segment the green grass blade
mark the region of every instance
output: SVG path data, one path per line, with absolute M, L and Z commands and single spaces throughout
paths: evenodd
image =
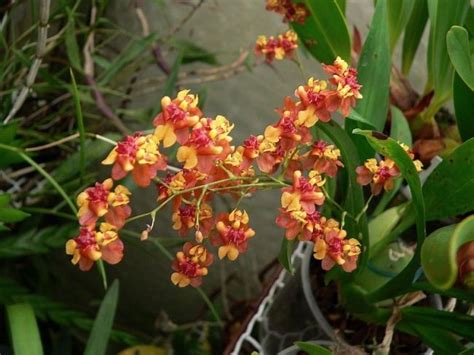
M 412 10 L 411 16 L 406 26 L 405 31 L 402 48 L 402 72 L 404 75 L 408 75 L 423 34 L 428 18 L 428 13 L 427 0 L 417 0 L 412 2 L 414 2 L 414 6 Z
M 115 280 L 107 292 L 101 304 L 88 339 L 84 353 L 84 355 L 102 355 L 106 353 L 108 343 L 112 328 L 119 295 L 119 284 L 118 280 Z
M 80 169 L 81 184 L 85 174 L 85 128 L 83 115 L 81 107 L 79 92 L 77 86 L 74 74 L 71 68 L 70 70 L 71 82 L 72 91 L 77 122 L 80 135 Z
M 453 84 L 453 97 L 456 119 L 458 127 L 459 132 L 464 142 L 474 137 L 474 107 L 472 104 L 474 101 L 474 93 L 464 81 L 460 77 L 456 72 Z
M 34 311 L 30 304 L 25 303 L 23 304 L 15 304 L 6 306 L 6 310 L 8 318 L 8 322 L 15 355 L 43 355 L 43 349 L 40 335 Z

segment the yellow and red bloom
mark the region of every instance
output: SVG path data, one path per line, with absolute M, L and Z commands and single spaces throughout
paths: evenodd
M 333 112 L 339 109 L 344 117 L 348 116 L 352 107 L 355 107 L 356 100 L 363 98 L 360 92 L 361 86 L 357 80 L 357 70 L 351 67 L 343 60 L 338 56 L 332 65 L 323 65 L 323 68 L 327 74 L 332 75 L 331 79 L 328 80 L 337 88 L 328 92 L 326 100 L 326 106 L 329 111 Z
M 77 215 L 79 218 L 79 224 L 83 226 L 88 226 L 95 225 L 97 219 L 105 215 L 108 211 L 108 199 L 110 190 L 113 186 L 113 180 L 109 178 L 105 180 L 101 183 L 97 182 L 94 186 L 87 189 L 79 194 L 76 201 L 79 208 Z
M 217 233 L 211 240 L 213 245 L 219 246 L 218 253 L 219 258 L 222 259 L 226 257 L 233 262 L 239 255 L 247 250 L 248 246 L 248 239 L 255 235 L 255 231 L 248 226 L 249 220 L 247 212 L 238 210 L 234 210 L 229 214 L 225 213 L 218 216 L 216 227 Z
M 331 177 L 335 177 L 339 168 L 344 166 L 342 162 L 339 159 L 341 155 L 339 150 L 335 146 L 324 141 L 321 140 L 314 143 L 312 147 L 311 151 L 308 152 L 307 159 L 307 164 L 320 173 L 323 174 L 323 173 Z
M 125 223 L 126 219 L 131 215 L 131 209 L 129 205 L 130 200 L 129 197 L 131 194 L 129 190 L 125 187 L 121 185 L 117 185 L 114 191 L 109 193 L 108 198 L 108 203 L 109 207 L 107 212 L 104 217 L 106 222 L 114 226 L 118 229 L 122 228 Z
M 171 276 L 171 281 L 176 285 L 180 287 L 185 287 L 189 285 L 196 287 L 200 286 L 202 282 L 202 277 L 208 274 L 208 267 L 213 261 L 213 256 L 205 247 L 200 244 L 194 245 L 190 242 L 186 242 L 183 247 L 183 250 L 178 252 L 174 261 L 173 260 L 172 268 L 175 272 Z
M 89 227 L 81 227 L 80 230 L 79 236 L 73 239 L 68 240 L 66 244 L 66 254 L 74 256 L 71 261 L 74 265 L 79 264 L 79 268 L 83 271 L 88 271 L 97 260 L 101 259 L 110 264 L 117 264 L 123 257 L 123 243 L 119 238 L 114 226 L 107 223 L 101 223 L 99 232 Z
M 213 226 L 212 215 L 212 209 L 208 204 L 202 203 L 200 207 L 200 211 L 197 217 L 197 207 L 192 204 L 184 204 L 178 207 L 174 212 L 172 216 L 173 225 L 173 229 L 177 230 L 180 236 L 186 236 L 190 229 L 197 228 L 199 225 L 199 230 L 204 236 L 208 236 L 209 232 Z M 199 217 L 199 222 L 195 219 Z
M 276 38 L 272 36 L 268 38 L 265 36 L 259 36 L 256 42 L 254 51 L 257 56 L 265 56 L 265 60 L 270 64 L 274 59 L 278 60 L 282 60 L 286 58 L 292 59 L 294 51 L 298 46 L 298 38 L 296 33 L 291 30 L 279 35 Z
M 158 170 L 166 170 L 167 166 L 166 158 L 159 152 L 158 141 L 155 136 L 151 135 L 144 136 L 138 132 L 136 135 L 126 137 L 123 141 L 119 142 L 102 163 L 106 165 L 113 165 L 112 174 L 113 179 L 118 180 L 124 178 L 131 171 L 134 180 L 138 186 L 145 187 L 149 185 L 151 181 L 156 175 Z
M 198 97 L 194 95 L 189 94 L 189 90 L 183 90 L 178 93 L 176 98 L 172 100 L 167 96 L 163 97 L 161 101 L 162 111 L 154 120 L 153 124 L 154 124 L 156 128 L 154 134 L 158 140 L 163 142 L 163 147 L 171 147 L 177 140 L 180 144 L 184 144 L 187 140 L 189 136 L 189 129 L 195 125 L 199 121 L 202 116 L 202 113 L 198 106 Z
M 309 179 L 302 176 L 301 171 L 295 171 L 293 178 L 293 185 L 282 189 L 283 193 L 281 197 L 281 204 L 284 209 L 288 211 L 298 211 L 302 210 L 309 214 L 315 213 L 316 205 L 321 205 L 324 203 L 325 199 L 324 193 L 321 191 L 320 187 L 324 185 L 325 181 L 319 174 L 319 173 L 313 170 L 309 174 Z
M 216 159 L 221 158 L 229 152 L 230 148 L 229 143 L 231 138 L 228 134 L 232 127 L 223 116 L 219 116 L 222 117 L 219 121 L 215 121 L 205 118 L 202 119 L 194 126 L 188 139 L 177 151 L 177 161 L 184 163 L 184 169 L 190 169 L 197 168 L 202 173 L 207 174 L 212 168 Z
M 303 125 L 307 127 L 311 127 L 315 125 L 317 121 L 327 122 L 331 120 L 331 114 L 326 106 L 326 99 L 329 92 L 327 89 L 327 82 L 325 81 L 315 80 L 314 78 L 310 78 L 307 83 L 307 85 L 301 85 L 296 89 L 295 94 L 300 100 L 300 104 L 302 108 L 298 114 L 298 124 Z
M 359 184 L 364 186 L 370 184 L 371 186 L 371 191 L 373 195 L 377 195 L 381 193 L 382 189 L 388 191 L 392 189 L 394 185 L 394 179 L 400 176 L 399 168 L 395 164 L 393 160 L 387 158 L 379 162 L 375 159 L 367 159 L 363 166 L 359 166 L 356 170 L 357 176 L 357 181 Z
M 300 24 L 304 24 L 305 20 L 309 16 L 309 12 L 305 5 L 301 3 L 295 3 L 291 0 L 266 0 L 266 8 L 267 10 L 276 12 L 283 15 L 283 22 L 295 22 Z
M 314 244 L 314 257 L 319 260 L 322 260 L 321 266 L 325 270 L 330 270 L 335 264 L 339 265 L 347 272 L 351 272 L 357 268 L 357 259 L 360 252 L 360 245 L 359 241 L 353 238 L 345 239 L 347 234 L 345 230 L 335 228 L 324 234 L 324 236 L 316 240 Z

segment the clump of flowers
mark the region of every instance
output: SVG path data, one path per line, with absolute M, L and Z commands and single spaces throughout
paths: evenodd
M 290 30 L 286 32 L 277 36 L 278 37 L 271 36 L 267 38 L 266 36 L 259 36 L 256 42 L 254 51 L 257 56 L 264 56 L 267 63 L 271 63 L 274 59 L 278 60 L 282 60 L 286 58 L 293 59 L 294 50 L 298 48 L 298 39 L 297 34 L 293 31 Z
M 300 24 L 304 24 L 305 20 L 309 16 L 309 12 L 305 5 L 301 3 L 296 3 L 291 0 L 266 0 L 266 10 L 273 11 L 283 16 L 283 22 L 295 22 Z
M 207 117 L 198 107 L 198 97 L 187 90 L 180 91 L 176 98 L 164 97 L 161 101 L 162 111 L 153 121 L 155 129 L 152 135 L 134 134 L 117 143 L 102 164 L 113 165 L 112 178 L 87 189 L 78 196 L 80 232 L 79 236 L 67 242 L 66 253 L 73 256 L 72 262 L 84 270 L 90 269 L 95 261 L 102 260 L 112 264 L 119 262 L 123 254 L 123 246 L 118 234 L 127 222 L 145 217 L 151 218 L 151 222 L 142 233 L 142 239 L 148 238 L 154 227 L 155 217 L 167 204 L 171 205 L 173 227 L 181 237 L 188 238 L 172 263 L 171 282 L 180 287 L 200 285 L 214 259 L 212 249 L 216 248 L 219 259 L 235 260 L 247 251 L 256 232 L 251 226 L 249 214 L 238 206 L 258 189 L 281 189 L 281 205 L 275 224 L 284 229 L 287 240 L 297 239 L 314 243 L 314 257 L 321 261 L 324 270 L 337 266 L 350 273 L 356 268 L 361 246 L 357 236 L 348 237 L 343 223 L 322 214 L 322 209 L 329 197 L 325 187 L 328 179 L 334 179 L 343 165 L 340 151 L 334 144 L 321 140 L 313 141 L 311 131 L 320 120 L 322 125 L 330 121 L 333 113 L 338 111 L 347 117 L 356 100 L 362 98 L 355 70 L 338 57 L 333 64 L 323 67 L 330 76 L 328 81 L 312 79 L 295 90 L 295 98 L 286 97 L 281 108 L 277 109 L 278 120 L 258 135 L 251 135 L 239 145 L 234 145 L 230 134 L 234 126 L 225 116 Z M 359 183 L 372 184 L 374 194 L 391 187 L 391 180 L 399 175 L 398 168 L 387 159 L 379 163 L 373 159 L 358 169 Z M 157 205 L 152 211 L 133 217 L 129 205 L 130 192 L 124 185 L 114 185 L 114 180 L 122 180 L 129 172 L 138 187 L 145 187 L 154 182 L 157 189 L 156 197 Z M 231 211 L 214 211 L 213 202 L 217 195 L 226 195 L 238 202 Z M 168 166 L 171 157 L 164 156 L 164 148 L 175 147 L 178 168 Z M 284 41 L 294 37 L 288 32 L 278 40 Z M 286 56 L 291 50 L 291 46 L 283 50 Z
M 363 166 L 359 166 L 356 170 L 357 174 L 357 182 L 364 186 L 370 184 L 372 195 L 379 195 L 383 190 L 388 191 L 393 190 L 395 179 L 400 176 L 400 172 L 394 161 L 388 158 L 385 158 L 379 161 L 373 158 L 366 160 Z M 412 160 L 418 172 L 422 170 L 423 164 L 418 160 L 414 160 L 414 155 L 406 144 L 401 144 L 402 147 L 407 153 Z

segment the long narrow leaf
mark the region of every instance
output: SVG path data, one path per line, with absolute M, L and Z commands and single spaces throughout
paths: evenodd
M 72 91 L 77 122 L 78 128 L 80 135 L 80 150 L 79 152 L 80 156 L 79 167 L 81 182 L 83 181 L 85 173 L 85 129 L 84 122 L 79 94 L 74 74 L 71 68 L 70 71 Z
M 390 38 L 390 48 L 392 52 L 393 52 L 401 33 L 404 29 L 408 22 L 413 9 L 417 0 L 388 0 L 388 19 Z
M 447 32 L 447 48 L 450 59 L 457 73 L 470 88 L 474 91 L 474 70 L 472 63 L 470 51 L 469 36 L 467 30 L 459 26 L 454 26 Z
M 119 284 L 118 280 L 115 280 L 107 292 L 102 302 L 97 315 L 84 352 L 84 355 L 102 355 L 106 353 L 107 347 L 113 324 L 113 322 L 118 301 L 119 291 Z
M 412 63 L 421 40 L 428 18 L 428 13 L 427 0 L 413 0 L 414 4 L 410 18 L 406 26 L 405 31 L 402 48 L 402 71 L 405 76 L 409 73 Z
M 21 304 L 8 305 L 6 309 L 8 317 L 9 328 L 13 345 L 14 351 L 16 355 L 43 355 L 43 350 L 40 335 L 34 311 L 30 304 L 25 303 Z
M 340 7 L 335 0 L 303 0 L 299 2 L 304 4 L 310 12 L 310 16 L 306 20 L 304 24 L 292 23 L 292 27 L 297 33 L 301 41 L 316 60 L 325 63 L 332 63 L 338 55 L 345 60 L 350 62 L 351 48 L 351 42 L 350 37 L 345 19 Z
M 460 77 L 456 72 L 453 84 L 453 97 L 456 119 L 459 132 L 463 141 L 467 141 L 469 139 L 474 137 L 474 105 L 471 104 L 474 102 L 474 92 L 470 88 Z

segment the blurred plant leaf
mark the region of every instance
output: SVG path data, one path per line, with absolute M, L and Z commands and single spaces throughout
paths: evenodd
M 0 207 L 0 222 L 9 223 L 14 223 L 19 222 L 30 216 L 29 214 L 18 209 L 7 207 Z
M 471 138 L 456 149 L 434 169 L 425 182 L 423 187 L 423 191 L 426 208 L 426 217 L 428 221 L 437 220 L 464 214 L 473 211 L 474 209 L 474 138 Z
M 157 33 L 153 33 L 145 37 L 133 41 L 117 56 L 115 58 L 110 65 L 100 76 L 98 82 L 100 86 L 104 86 L 109 83 L 112 78 L 123 68 L 141 55 L 148 50 L 157 37 Z
M 472 63 L 470 51 L 469 36 L 467 30 L 459 26 L 454 26 L 447 32 L 447 48 L 449 57 L 457 73 L 469 87 L 472 90 L 474 90 L 474 69 Z
M 11 195 L 7 193 L 0 193 L 0 208 L 3 207 L 7 206 L 10 203 L 11 199 Z
M 453 98 L 456 118 L 458 129 L 461 137 L 465 142 L 469 139 L 474 137 L 474 107 L 472 104 L 474 101 L 474 90 L 473 92 L 460 77 L 456 72 L 453 83 Z
M 421 261 L 425 275 L 432 285 L 442 290 L 446 290 L 452 287 L 456 281 L 458 276 L 458 268 L 457 253 L 459 248 L 463 245 L 468 242 L 474 241 L 474 215 L 465 219 L 457 225 L 453 225 L 441 228 L 432 233 L 426 240 L 421 252 Z M 443 263 L 438 262 L 443 259 Z
M 420 0 L 388 0 L 387 6 L 388 10 L 388 20 L 390 39 L 390 48 L 393 53 L 393 51 L 402 32 L 405 28 L 410 18 L 411 14 L 416 2 Z
M 165 83 L 162 96 L 172 96 L 175 90 L 176 84 L 178 77 L 179 72 L 181 65 L 183 62 L 184 54 L 183 50 L 180 50 L 171 69 L 171 71 Z
M 455 312 L 451 312 L 434 309 L 427 307 L 419 307 L 413 306 L 400 309 L 402 318 L 408 321 L 414 321 L 425 324 L 430 324 L 434 327 L 448 331 L 458 335 L 470 341 L 474 341 L 474 332 L 471 331 L 474 329 L 474 317 L 468 315 Z
M 425 238 L 426 233 L 425 226 L 425 206 L 419 177 L 413 162 L 403 148 L 393 139 L 377 132 L 369 131 L 355 130 L 353 133 L 365 136 L 368 141 L 378 153 L 393 160 L 397 165 L 403 177 L 409 185 L 412 196 L 412 203 L 415 211 L 417 232 L 417 247 L 414 255 L 407 267 L 403 269 L 400 273 L 383 286 L 370 294 L 368 295 L 370 301 L 378 301 L 393 297 L 407 291 L 410 287 L 413 281 L 415 273 L 419 267 L 421 247 Z
M 435 94 L 432 103 L 432 111 L 436 111 L 450 96 L 453 77 L 453 68 L 450 62 L 448 54 L 446 36 L 449 29 L 454 25 L 462 25 L 466 16 L 469 5 L 469 0 L 428 0 L 428 10 L 430 22 L 430 34 L 428 46 L 428 80 L 426 92 L 434 88 Z
M 340 9 L 343 15 L 345 14 L 346 8 L 346 0 L 336 0 L 336 2 Z
M 298 35 L 300 41 L 308 50 L 315 59 L 323 63 L 331 64 L 338 55 L 343 59 L 349 62 L 351 57 L 351 41 L 346 22 L 343 13 L 335 0 L 302 0 L 298 2 L 303 3 L 310 12 L 310 16 L 306 19 L 304 24 L 291 23 L 292 27 Z
M 78 130 L 80 135 L 79 140 L 80 138 L 79 155 L 79 162 L 80 182 L 82 183 L 84 179 L 85 173 L 85 130 L 84 121 L 78 89 L 76 83 L 75 77 L 71 68 L 70 70 L 71 84 L 76 118 Z
M 350 114 L 349 115 L 346 119 L 348 119 L 353 120 L 353 121 L 362 123 L 367 126 L 371 128 L 371 129 L 375 129 L 375 128 L 372 122 L 368 121 L 367 119 L 363 117 L 354 110 L 351 110 Z
M 40 335 L 33 308 L 27 303 L 23 303 L 21 304 L 14 304 L 6 306 L 6 311 L 8 318 L 8 323 L 14 350 L 16 355 L 43 355 L 43 349 Z
M 471 6 L 470 6 L 467 13 L 466 18 L 464 22 L 464 25 L 469 32 L 470 36 L 474 36 L 474 8 Z
M 291 256 L 293 252 L 294 244 L 294 240 L 289 240 L 284 237 L 282 240 L 280 251 L 278 257 L 278 259 L 280 263 L 289 273 L 293 275 L 294 273 L 294 269 L 293 265 L 291 261 Z
M 64 247 L 66 241 L 74 235 L 77 231 L 78 227 L 76 223 L 70 223 L 72 224 L 54 225 L 39 230 L 35 228 L 32 228 L 18 234 L 0 239 L 0 258 L 9 258 L 30 255 L 34 255 L 48 252 L 52 249 Z
M 107 292 L 101 304 L 95 320 L 85 348 L 84 355 L 104 355 L 106 352 L 112 327 L 119 295 L 119 284 L 118 280 L 115 280 Z
M 73 68 L 82 73 L 81 55 L 80 54 L 79 48 L 76 37 L 75 30 L 75 21 L 73 12 L 70 8 L 66 7 L 67 14 L 68 20 L 66 27 L 65 36 L 65 40 L 66 50 L 69 61 Z
M 309 342 L 303 342 L 299 341 L 294 344 L 301 350 L 305 352 L 309 355 L 331 355 L 332 351 L 320 345 Z
M 169 354 L 167 349 L 163 347 L 159 347 L 152 345 L 137 345 L 123 350 L 118 353 L 118 355 L 165 355 Z
M 428 18 L 428 13 L 427 0 L 416 0 L 413 7 L 410 18 L 406 26 L 403 40 L 402 53 L 402 72 L 404 75 L 408 75 L 414 58 L 422 37 Z
M 200 62 L 205 63 L 211 65 L 215 65 L 219 64 L 215 54 L 202 47 L 199 46 L 193 42 L 184 39 L 180 39 L 172 43 L 173 47 L 183 52 L 182 64 L 187 64 L 195 62 Z
M 417 336 L 437 354 L 457 354 L 464 348 L 461 344 L 451 332 L 434 327 L 431 323 L 419 322 L 407 322 L 403 320 L 396 327 L 401 330 Z

